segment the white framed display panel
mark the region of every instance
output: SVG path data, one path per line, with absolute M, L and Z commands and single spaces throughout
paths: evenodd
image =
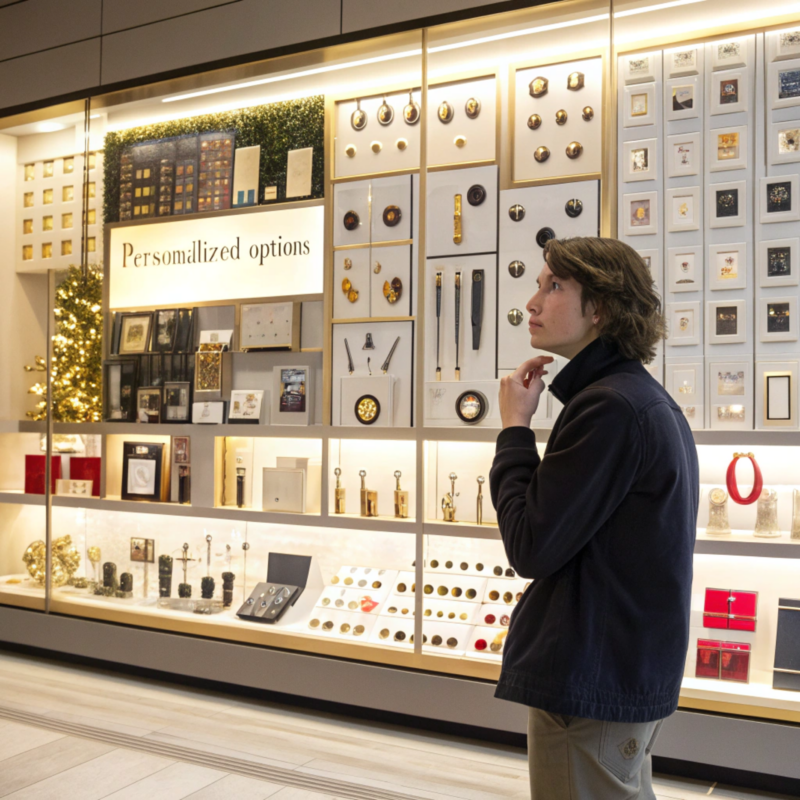
M 668 349 L 695 346 L 702 344 L 703 321 L 701 303 L 697 301 L 682 302 L 676 300 L 665 304 L 665 313 L 668 329 L 666 344 Z
M 707 270 L 708 274 L 708 289 L 713 292 L 725 291 L 735 289 L 745 289 L 747 285 L 747 277 L 750 272 L 749 245 L 745 242 L 726 244 L 714 244 L 708 246 Z
M 790 59 L 800 57 L 800 26 L 795 25 L 777 30 L 769 31 L 765 32 L 766 52 L 766 59 L 768 63 L 773 61 Z
M 713 183 L 707 186 L 706 190 L 707 204 L 707 227 L 712 228 L 744 227 L 747 223 L 748 193 L 748 181 L 733 181 L 722 183 Z
M 726 359 L 718 357 L 708 357 L 707 388 L 709 419 L 709 429 L 714 430 L 743 431 L 752 430 L 754 415 L 753 392 L 753 364 L 752 357 L 737 359 Z
M 713 345 L 741 344 L 747 342 L 747 318 L 746 301 L 742 299 L 717 299 L 706 302 L 706 344 Z
M 665 270 L 667 290 L 672 293 L 701 292 L 704 286 L 704 249 L 702 245 L 689 245 L 684 247 L 672 247 L 667 249 L 667 257 Z
M 758 244 L 757 269 L 761 288 L 798 285 L 800 277 L 800 237 L 784 239 L 762 239 Z
M 757 325 L 757 334 L 759 342 L 797 342 L 800 325 L 797 315 L 797 295 L 785 295 L 783 296 L 761 296 L 757 301 L 758 320 Z
M 702 74 L 704 61 L 704 48 L 702 44 L 688 44 L 665 49 L 663 53 L 665 78 L 670 79 L 689 75 Z
M 620 57 L 621 72 L 622 82 L 626 85 L 651 82 L 655 81 L 657 76 L 657 65 L 660 61 L 660 51 L 655 51 L 640 53 L 631 53 Z
M 712 116 L 724 115 L 748 111 L 749 95 L 750 72 L 747 67 L 719 72 L 713 72 L 710 76 L 711 87 L 709 100 L 710 112 Z
M 700 175 L 703 170 L 703 155 L 702 136 L 700 132 L 690 132 L 683 134 L 676 134 L 667 137 L 666 156 L 666 164 L 667 178 L 677 178 Z
M 710 66 L 713 71 L 748 67 L 748 55 L 749 47 L 752 37 L 745 36 L 719 39 L 707 44 Z
M 430 168 L 475 162 L 495 162 L 498 157 L 498 117 L 501 112 L 501 96 L 498 76 L 494 73 L 483 76 L 432 84 L 428 87 L 428 138 L 427 161 Z M 443 122 L 438 112 L 441 103 L 448 103 L 452 110 L 452 116 L 449 122 Z M 467 113 L 467 104 L 472 100 L 477 100 L 481 105 L 476 117 Z
M 635 236 L 659 233 L 659 201 L 658 192 L 636 192 L 622 195 L 622 216 L 623 229 L 625 236 Z
M 678 232 L 699 230 L 702 222 L 703 212 L 701 201 L 701 191 L 700 186 L 689 186 L 687 187 L 667 189 L 665 193 L 665 210 L 667 231 L 673 233 Z
M 335 251 L 333 255 L 333 304 L 332 313 L 334 319 L 362 318 L 371 316 L 372 293 L 371 288 L 372 268 L 371 247 L 342 250 Z M 351 293 L 351 289 L 357 296 Z
M 412 188 L 413 176 L 397 176 L 393 177 L 376 177 L 370 181 L 370 197 L 371 213 L 370 240 L 373 244 L 407 240 L 413 238 Z M 400 218 L 399 222 L 394 222 L 397 214 Z
M 771 109 L 778 109 L 800 105 L 800 58 L 789 60 L 783 60 L 770 63 L 767 68 L 767 106 Z
M 703 85 L 700 76 L 687 76 L 668 80 L 665 82 L 664 101 L 665 118 L 668 122 L 695 118 L 699 117 L 703 106 Z
M 768 127 L 768 137 L 767 141 L 768 163 L 772 165 L 800 162 L 800 119 L 793 119 L 782 122 L 771 123 Z
M 643 181 L 658 180 L 659 174 L 660 155 L 657 138 L 623 142 L 623 154 L 622 161 L 623 179 L 626 183 Z
M 704 389 L 705 375 L 704 360 L 702 356 L 685 358 L 666 358 L 665 365 L 664 385 L 666 390 L 680 407 L 690 427 L 694 430 L 702 430 L 705 426 L 704 401 L 705 393 Z
M 767 177 L 761 178 L 759 184 L 759 206 L 760 220 L 762 224 L 768 224 L 800 221 L 800 175 L 794 174 Z
M 648 269 L 655 284 L 656 290 L 659 295 L 663 294 L 664 278 L 664 269 L 662 264 L 661 251 L 658 249 L 644 249 L 636 251 L 643 260 Z
M 598 177 L 602 167 L 603 113 L 603 77 L 602 58 L 598 57 L 531 67 L 521 64 L 511 65 L 509 84 L 514 87 L 513 109 L 511 115 L 512 137 L 512 183 L 516 184 L 559 179 L 583 180 Z M 531 96 L 529 85 L 537 78 L 543 78 L 549 83 L 547 92 L 538 97 Z M 569 76 L 575 72 L 583 74 L 583 86 L 576 90 L 567 89 Z M 583 148 L 578 158 L 567 157 L 566 144 L 577 141 Z M 547 160 L 538 163 L 532 155 L 540 147 L 546 147 L 551 152 Z M 542 125 L 533 131 L 528 125 L 528 119 L 534 113 L 542 118 Z M 567 113 L 566 123 L 562 125 L 556 124 L 556 114 L 559 110 Z M 583 111 L 587 106 L 593 110 L 589 119 L 585 118 Z
M 755 425 L 756 429 L 775 430 L 797 430 L 799 425 L 798 420 L 798 376 L 799 366 L 797 360 L 786 359 L 779 356 L 773 360 L 757 359 L 755 363 L 755 388 L 756 394 Z
M 370 243 L 371 229 L 371 213 L 370 180 L 361 181 L 338 184 L 333 187 L 333 243 L 334 247 L 350 245 L 366 245 Z M 355 213 L 358 218 L 358 224 L 351 230 L 344 225 L 345 216 L 349 213 Z
M 748 164 L 749 143 L 748 126 L 724 126 L 710 129 L 708 133 L 706 152 L 708 160 L 708 168 L 710 172 L 717 172 L 746 169 Z
M 624 127 L 628 128 L 649 126 L 656 124 L 656 82 L 640 84 L 624 86 L 622 95 L 624 122 Z

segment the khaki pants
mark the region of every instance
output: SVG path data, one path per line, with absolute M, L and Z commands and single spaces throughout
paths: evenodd
M 532 800 L 653 800 L 651 752 L 663 722 L 637 723 L 607 722 L 553 714 L 537 709 L 529 708 L 528 740 L 531 793 Z

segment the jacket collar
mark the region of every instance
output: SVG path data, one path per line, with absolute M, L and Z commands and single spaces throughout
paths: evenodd
M 615 344 L 599 337 L 582 350 L 562 369 L 551 383 L 549 388 L 552 393 L 562 404 L 566 404 L 578 393 L 610 372 L 614 366 L 625 361 Z

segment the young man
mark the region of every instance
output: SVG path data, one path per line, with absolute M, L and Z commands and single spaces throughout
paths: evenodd
M 527 303 L 531 347 L 570 359 L 548 388 L 564 405 L 541 458 L 530 424 L 543 390 L 549 355 L 532 358 L 500 382 L 502 428 L 490 477 L 491 495 L 509 562 L 520 576 L 534 580 L 512 615 L 496 697 L 529 705 L 529 755 L 532 800 L 654 800 L 650 754 L 662 720 L 676 710 L 688 645 L 691 584 L 699 489 L 698 463 L 692 433 L 677 404 L 645 369 L 665 331 L 660 302 L 645 264 L 631 247 L 611 239 L 579 238 L 548 242 L 536 293 Z

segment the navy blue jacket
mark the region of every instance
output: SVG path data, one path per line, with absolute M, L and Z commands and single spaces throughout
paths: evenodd
M 538 454 L 533 430 L 511 426 L 500 433 L 490 477 L 491 495 L 509 562 L 520 576 L 534 580 L 512 614 L 496 696 L 554 713 L 608 721 L 643 722 L 665 718 L 677 708 L 689 637 L 690 602 L 699 490 L 699 472 L 693 435 L 677 404 L 637 361 L 623 359 L 614 345 L 598 339 L 578 354 L 551 383 L 550 390 L 564 405 L 550 436 L 543 459 Z

